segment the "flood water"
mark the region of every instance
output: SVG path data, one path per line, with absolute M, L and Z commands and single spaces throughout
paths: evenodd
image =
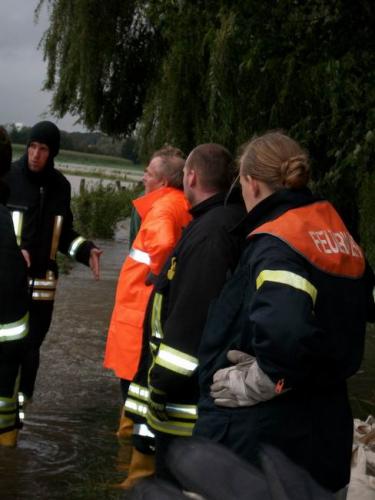
M 85 187 L 87 190 L 91 190 L 100 184 L 105 187 L 110 186 L 117 188 L 119 185 L 122 188 L 130 188 L 134 187 L 135 182 L 133 181 L 129 182 L 121 180 L 122 181 L 115 181 L 115 180 L 96 177 L 86 177 L 78 175 L 69 175 L 63 174 L 67 179 L 71 185 L 72 195 L 79 195 L 82 179 L 84 179 Z
M 33 499 L 97 499 L 126 498 L 126 494 L 111 486 L 123 480 L 126 474 L 116 471 L 118 448 L 115 432 L 120 410 L 121 399 L 118 381 L 111 372 L 103 369 L 102 364 L 105 343 L 119 269 L 123 261 L 128 245 L 124 234 L 116 241 L 98 241 L 97 244 L 105 251 L 102 260 L 102 276 L 99 282 L 94 281 L 88 268 L 77 264 L 69 275 L 60 277 L 52 326 L 42 347 L 40 368 L 34 400 L 26 411 L 25 425 L 20 432 L 18 446 L 14 449 L 0 448 L 0 500 Z

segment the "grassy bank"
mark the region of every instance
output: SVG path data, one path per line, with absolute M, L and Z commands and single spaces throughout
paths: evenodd
M 143 165 L 137 165 L 126 159 L 118 157 L 86 153 L 76 152 L 77 151 L 60 150 L 59 154 L 56 158 L 56 162 L 63 164 L 74 164 L 82 166 L 94 167 L 115 168 L 120 169 L 133 170 L 140 173 L 143 169 Z M 20 157 L 25 151 L 25 145 L 13 144 L 13 158 L 16 159 Z

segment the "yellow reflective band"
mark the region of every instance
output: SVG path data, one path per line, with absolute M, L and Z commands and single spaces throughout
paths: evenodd
M 54 300 L 55 295 L 55 291 L 45 291 L 33 290 L 32 297 L 33 300 Z
M 57 284 L 57 280 L 54 279 L 52 280 L 34 279 L 30 279 L 29 282 L 29 286 L 34 286 L 35 288 L 46 289 L 50 289 L 55 290 Z
M 16 421 L 16 412 L 13 413 L 8 415 L 1 415 L 0 413 L 0 429 L 4 429 L 11 426 L 14 426 Z
M 125 410 L 138 415 L 142 416 L 146 416 L 148 408 L 148 406 L 130 398 L 127 398 L 124 405 Z
M 150 429 L 146 424 L 135 424 L 133 427 L 133 435 L 137 435 L 151 438 L 155 438 L 155 436 Z
M 184 436 L 188 437 L 192 436 L 193 431 L 195 423 L 190 423 L 174 421 L 170 420 L 164 421 L 160 421 L 149 412 L 147 414 L 147 423 L 155 430 L 169 434 L 180 436 Z
M 156 358 L 155 363 L 156 364 L 175 372 L 184 375 L 191 375 L 195 371 L 198 366 L 198 359 L 182 352 L 165 345 L 166 344 L 161 344 Z
M 151 260 L 149 254 L 133 247 L 132 247 L 129 253 L 130 257 L 137 262 L 149 265 L 151 264 Z
M 71 257 L 74 258 L 78 249 L 82 243 L 86 241 L 83 237 L 80 236 L 75 239 L 72 242 L 69 248 L 68 252 Z
M 154 343 L 153 342 L 149 342 L 150 348 L 153 354 L 157 349 L 159 347 Z
M 131 383 L 128 390 L 128 393 L 142 400 L 147 401 L 149 400 L 149 390 L 146 388 L 134 383 Z
M 12 214 L 12 219 L 15 233 L 17 241 L 17 244 L 20 245 L 21 243 L 22 230 L 23 222 L 23 213 L 19 211 L 13 211 Z
M 29 316 L 27 312 L 24 317 L 19 320 L 15 322 L 4 324 L 0 324 L 0 342 L 7 341 L 12 341 L 21 339 L 27 335 L 28 331 L 28 326 L 29 326 L 28 322 Z
M 300 290 L 308 294 L 311 298 L 314 306 L 316 301 L 317 293 L 317 289 L 309 281 L 302 277 L 292 272 L 280 270 L 263 270 L 258 276 L 256 280 L 256 288 L 259 289 L 266 281 L 271 282 L 283 284 L 287 285 Z
M 152 336 L 158 339 L 162 339 L 164 335 L 161 324 L 161 311 L 162 307 L 163 297 L 160 293 L 155 293 L 153 300 L 152 310 L 151 323 L 151 336 Z
M 192 419 L 196 420 L 197 418 L 197 406 L 193 405 L 185 405 L 168 403 L 166 406 L 167 415 L 176 418 Z
M 0 411 L 15 411 L 17 406 L 17 402 L 16 402 L 15 398 L 10 398 L 2 397 L 4 398 L 0 398 Z

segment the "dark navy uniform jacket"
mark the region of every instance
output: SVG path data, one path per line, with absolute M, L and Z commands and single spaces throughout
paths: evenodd
M 248 242 L 237 271 L 224 288 L 219 298 L 212 304 L 200 347 L 199 362 L 201 396 L 195 433 L 223 443 L 250 461 L 255 461 L 260 442 L 267 442 L 279 447 L 293 460 L 307 468 L 322 485 L 335 492 L 349 482 L 352 437 L 352 417 L 346 392 L 346 379 L 357 371 L 362 361 L 366 322 L 373 312 L 371 271 L 366 264 L 361 250 L 351 237 L 331 205 L 324 201 L 314 198 L 308 190 L 299 191 L 283 190 L 265 199 L 250 212 L 241 228 L 248 236 Z M 266 402 L 250 407 L 234 409 L 217 408 L 209 395 L 213 374 L 219 369 L 230 365 L 225 354 L 231 349 L 237 349 L 255 356 L 261 368 L 275 383 L 282 380 L 289 391 Z M 302 227 L 306 232 L 301 238 Z

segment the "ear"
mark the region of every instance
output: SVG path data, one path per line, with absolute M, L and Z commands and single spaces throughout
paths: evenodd
M 254 197 L 256 200 L 259 196 L 260 192 L 260 186 L 258 180 L 249 175 L 247 175 L 246 178 L 247 182 L 249 182 L 249 186 Z
M 193 187 L 196 186 L 197 182 L 197 174 L 195 170 L 191 168 L 187 173 L 187 177 L 188 185 L 189 187 Z

